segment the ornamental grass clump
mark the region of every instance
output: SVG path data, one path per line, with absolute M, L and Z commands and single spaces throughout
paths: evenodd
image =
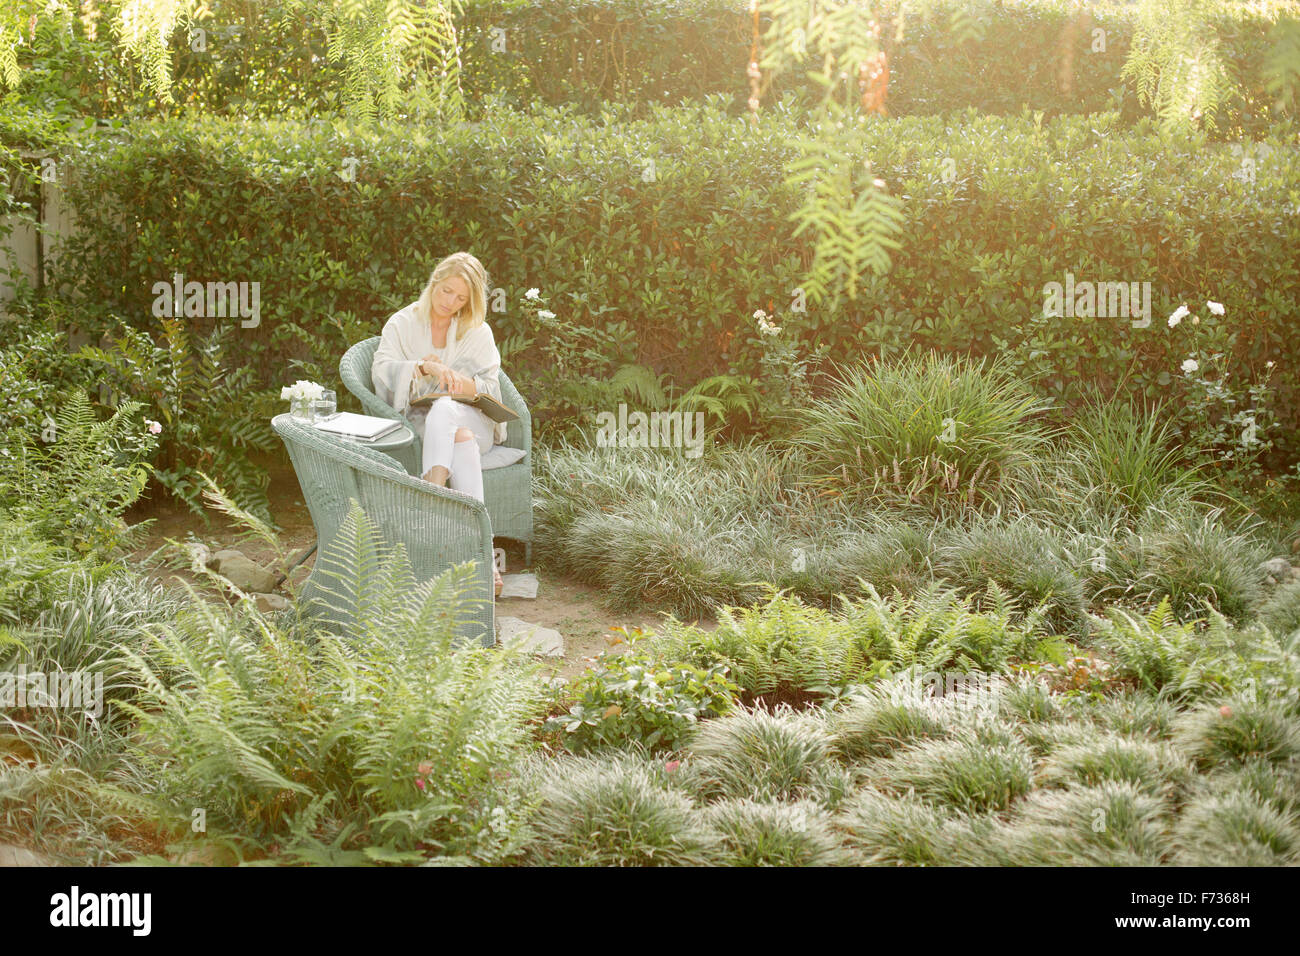
M 1226 793 L 1207 792 L 1190 801 L 1180 814 L 1173 834 L 1177 849 L 1173 862 L 1187 866 L 1294 866 L 1300 863 L 1300 829 L 1293 814 L 1286 813 L 1250 788 Z
M 879 788 L 897 794 L 911 790 L 931 803 L 964 812 L 1007 809 L 1013 801 L 1029 792 L 1032 786 L 1033 754 L 1019 739 L 998 741 L 980 738 L 975 732 L 966 731 L 951 739 L 927 741 L 895 753 L 890 758 L 874 761 L 863 768 L 863 775 Z
M 1047 406 L 1035 398 L 1027 386 L 1006 367 L 930 353 L 845 369 L 833 392 L 807 406 L 794 441 L 808 455 L 808 481 L 826 493 L 881 506 L 908 507 L 935 514 L 962 513 L 992 505 L 1009 505 L 1021 500 L 1033 484 L 1049 434 L 1038 419 Z
M 536 810 L 530 824 L 533 835 L 524 849 L 524 861 L 531 865 L 592 866 L 628 866 L 703 865 L 710 862 L 720 837 L 707 827 L 688 796 L 665 785 L 641 757 L 631 754 L 611 754 L 588 758 L 560 756 L 546 769 L 537 794 Z
M 1175 724 L 1174 742 L 1203 768 L 1235 764 L 1257 757 L 1283 766 L 1300 757 L 1300 719 L 1281 702 L 1270 700 L 1253 701 L 1235 699 L 1222 703 L 1208 703 L 1180 715 Z
M 714 862 L 734 866 L 819 866 L 846 865 L 855 862 L 850 854 L 842 847 L 837 833 L 833 830 L 831 817 L 819 806 L 811 801 L 769 802 L 741 798 L 721 800 L 709 806 L 703 813 L 704 821 L 720 836 Z
M 942 806 L 936 806 L 910 793 L 893 796 L 871 789 L 862 789 L 846 801 L 835 818 L 836 826 L 844 833 L 844 844 L 857 853 L 864 864 L 873 865 L 938 865 L 947 862 L 942 832 L 944 824 L 951 816 L 951 811 Z
M 790 800 L 809 799 L 832 809 L 851 788 L 851 776 L 834 762 L 824 719 L 779 708 L 773 713 L 757 710 L 739 710 L 727 716 L 701 724 L 689 747 L 691 768 L 703 795 L 768 800 Z
M 1005 855 L 1020 865 L 1119 866 L 1158 866 L 1171 851 L 1166 806 L 1160 799 L 1132 781 L 1106 780 L 1090 785 L 1073 784 L 1067 789 L 1036 790 L 1020 802 L 1010 824 L 999 832 Z
M 1058 787 L 1070 785 L 1094 786 L 1109 781 L 1129 782 L 1143 792 L 1158 797 L 1174 796 L 1189 784 L 1194 771 L 1186 757 L 1167 744 L 1161 744 L 1109 734 L 1098 734 L 1093 739 L 1060 747 L 1048 754 L 1037 770 L 1036 781 L 1040 787 Z

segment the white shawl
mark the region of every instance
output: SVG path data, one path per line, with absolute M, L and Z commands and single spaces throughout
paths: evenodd
M 413 407 L 409 405 L 412 381 L 418 378 L 416 368 L 421 359 L 435 350 L 430 325 L 417 317 L 416 303 L 412 303 L 391 316 L 381 332 L 381 342 L 373 358 L 371 375 L 376 395 L 406 417 L 422 435 L 428 405 Z M 479 392 L 501 401 L 501 391 L 498 377 L 501 361 L 491 328 L 484 322 L 459 339 L 459 320 L 454 318 L 448 329 L 443 362 L 461 374 L 473 377 Z M 494 444 L 504 444 L 507 436 L 507 423 L 495 423 Z

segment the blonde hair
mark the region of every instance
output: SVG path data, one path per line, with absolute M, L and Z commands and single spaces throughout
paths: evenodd
M 486 318 L 487 302 L 488 274 L 479 260 L 469 252 L 456 252 L 442 259 L 435 267 L 417 303 L 416 313 L 425 323 L 432 323 L 431 307 L 434 290 L 438 283 L 450 277 L 457 276 L 465 280 L 469 289 L 468 301 L 454 316 L 457 328 L 457 338 L 461 338 L 469 331 L 484 323 Z

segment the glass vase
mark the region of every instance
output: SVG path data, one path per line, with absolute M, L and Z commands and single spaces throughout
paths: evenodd
M 302 397 L 290 399 L 290 414 L 295 418 L 310 422 L 313 420 L 313 403 L 310 398 Z

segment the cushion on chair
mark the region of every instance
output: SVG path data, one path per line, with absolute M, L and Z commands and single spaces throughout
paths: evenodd
M 520 448 L 513 448 L 501 445 L 493 445 L 482 457 L 482 469 L 486 470 L 500 468 L 514 464 L 521 460 L 526 454 L 525 450 Z

